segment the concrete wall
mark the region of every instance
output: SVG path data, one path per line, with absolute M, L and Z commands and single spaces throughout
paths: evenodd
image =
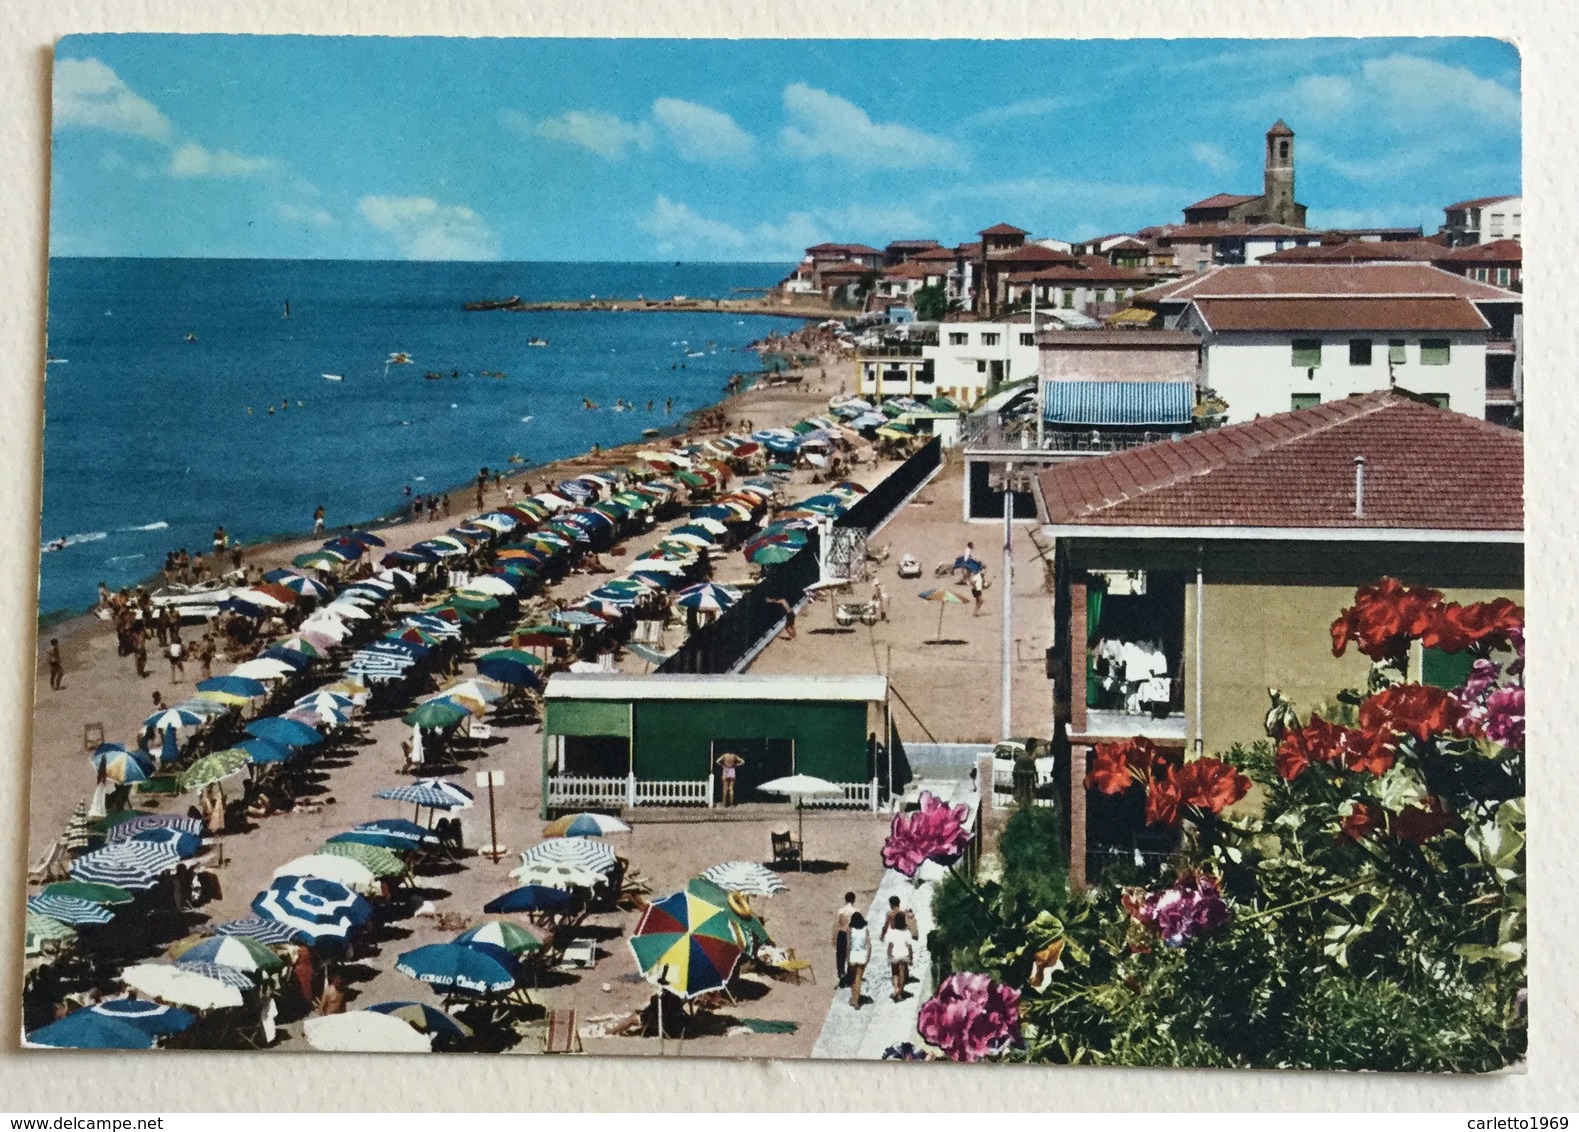
M 1349 332 L 1205 333 L 1201 383 L 1215 391 L 1228 402 L 1228 424 L 1291 410 L 1293 394 L 1316 394 L 1325 402 L 1389 387 L 1389 339 L 1404 339 L 1406 362 L 1393 368 L 1397 387 L 1421 394 L 1446 394 L 1454 411 L 1483 418 L 1485 411 L 1485 335 L 1481 333 Z M 1322 340 L 1321 364 L 1310 374 L 1305 367 L 1293 364 L 1292 343 L 1295 338 Z M 1446 338 L 1450 343 L 1450 362 L 1445 365 L 1422 365 L 1420 359 L 1421 338 Z M 1370 366 L 1349 365 L 1349 341 L 1355 337 L 1373 341 Z
M 1197 375 L 1197 349 L 1193 347 L 1082 346 L 1077 339 L 1080 331 L 1068 332 L 1074 341 L 1042 344 L 1040 348 L 1040 377 L 1049 380 L 1195 381 Z M 1134 331 L 1139 336 L 1146 331 Z

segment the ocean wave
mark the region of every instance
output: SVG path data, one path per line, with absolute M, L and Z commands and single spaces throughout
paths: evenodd
M 111 557 L 105 561 L 109 563 L 115 563 L 138 560 L 148 557 L 142 553 L 131 554 Z
M 125 532 L 152 531 L 169 529 L 169 523 L 166 521 L 156 521 L 151 523 L 123 528 L 119 528 L 120 531 Z
M 102 540 L 108 537 L 108 532 L 99 531 L 93 532 L 75 533 L 64 537 L 51 540 L 41 546 L 41 553 L 47 553 L 83 543 Z

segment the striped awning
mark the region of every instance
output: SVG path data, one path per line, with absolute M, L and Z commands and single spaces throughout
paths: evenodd
M 1191 422 L 1196 399 L 1196 385 L 1189 381 L 1059 381 L 1044 382 L 1044 415 L 1049 423 L 1080 425 L 1182 425 Z

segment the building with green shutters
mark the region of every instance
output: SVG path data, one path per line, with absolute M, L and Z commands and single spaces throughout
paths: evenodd
M 550 678 L 544 693 L 542 812 L 591 807 L 667 805 L 713 806 L 720 796 L 718 760 L 727 750 L 746 761 L 737 769 L 736 802 L 785 802 L 784 797 L 757 793 L 758 784 L 797 773 L 842 785 L 845 795 L 807 803 L 876 809 L 891 779 L 901 788 L 910 776 L 900 743 L 881 741 L 891 727 L 886 679 L 878 676 L 646 675 L 559 673 Z

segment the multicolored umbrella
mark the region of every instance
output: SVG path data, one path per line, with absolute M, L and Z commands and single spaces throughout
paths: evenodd
M 656 900 L 644 911 L 629 942 L 639 970 L 647 981 L 686 999 L 727 987 L 746 950 L 747 939 L 725 908 L 684 890 Z
M 943 588 L 936 588 L 924 592 L 919 595 L 923 600 L 939 603 L 939 620 L 937 634 L 937 639 L 941 640 L 942 625 L 944 610 L 947 604 L 964 604 L 964 599 L 951 590 Z
M 268 945 L 290 944 L 301 941 L 301 933 L 286 923 L 273 919 L 257 917 L 247 917 L 213 925 L 209 930 L 215 935 L 247 939 Z
M 476 942 L 500 947 L 516 957 L 540 950 L 543 940 L 526 928 L 510 920 L 489 920 L 457 935 L 453 942 L 469 946 Z
M 215 935 L 214 936 L 189 938 L 178 943 L 170 949 L 170 954 L 184 966 L 200 962 L 209 963 L 250 972 L 269 972 L 281 970 L 285 964 L 281 957 L 260 942 L 243 936 Z
M 619 819 L 605 814 L 584 812 L 563 816 L 545 826 L 543 833 L 545 838 L 561 838 L 594 837 L 612 833 L 627 833 L 631 831 L 631 827 Z
M 483 995 L 496 994 L 513 989 L 522 980 L 524 973 L 514 956 L 502 948 L 486 943 L 443 943 L 428 945 L 400 955 L 395 969 L 419 981 L 455 992 Z
M 675 603 L 682 607 L 699 611 L 720 612 L 727 610 L 740 599 L 740 591 L 733 587 L 709 582 L 704 582 L 686 588 L 678 592 Z
M 109 781 L 124 785 L 147 781 L 152 775 L 153 768 L 151 760 L 144 754 L 132 751 L 118 744 L 104 743 L 95 748 L 90 757 L 95 769 Z

